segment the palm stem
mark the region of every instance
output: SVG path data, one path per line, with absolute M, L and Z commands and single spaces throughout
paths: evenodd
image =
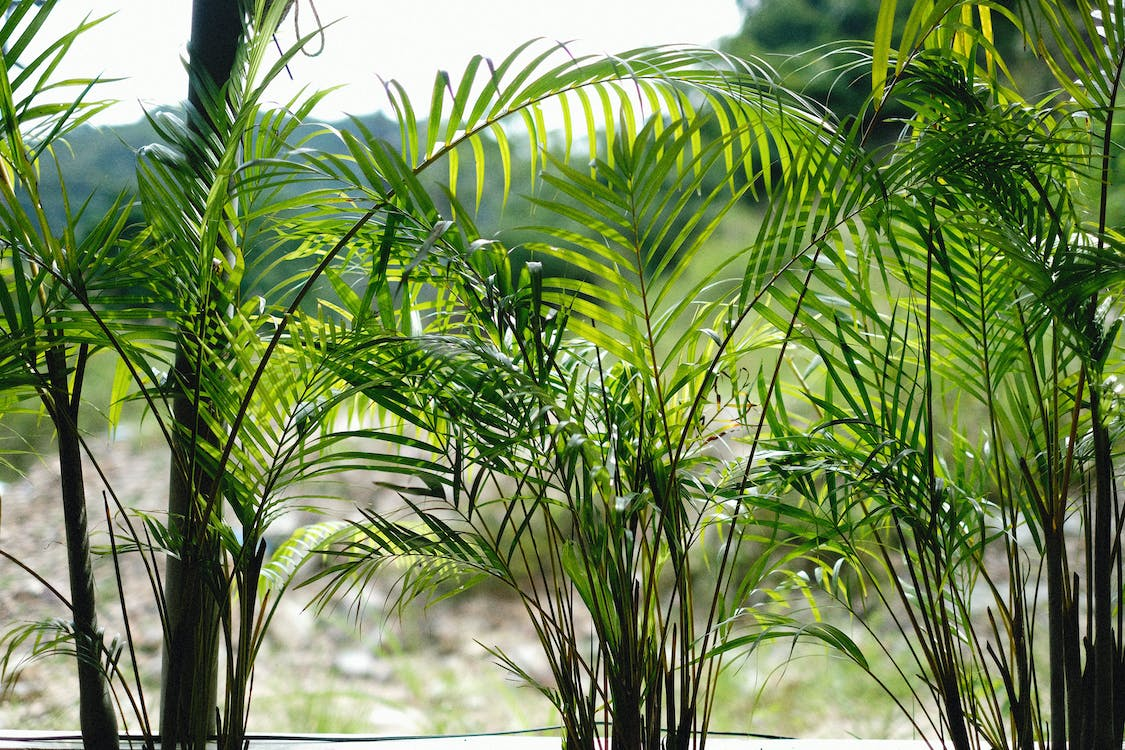
M 206 580 L 215 574 L 217 549 L 209 537 L 209 512 L 201 513 L 199 498 L 211 496 L 211 484 L 195 459 L 203 445 L 216 443 L 217 437 L 204 426 L 200 393 L 200 370 L 204 367 L 205 345 L 211 325 L 212 294 L 206 293 L 193 330 L 179 331 L 174 370 L 172 457 L 168 503 L 170 529 L 185 545 L 180 555 L 168 557 L 166 591 L 169 634 L 165 645 L 161 719 L 162 745 L 175 748 L 181 741 L 201 749 L 212 731 L 217 694 L 219 606 Z M 230 78 L 242 32 L 242 14 L 240 0 L 194 0 L 190 43 L 189 124 L 194 137 L 188 154 L 190 167 L 209 184 L 211 153 L 204 147 L 216 136 L 224 136 L 213 114 L 226 100 L 219 95 Z
M 81 377 L 76 375 L 72 394 L 68 381 L 66 356 L 60 343 L 54 342 L 45 353 L 50 384 L 45 401 L 56 429 L 60 470 L 60 490 L 62 499 L 78 676 L 80 722 L 84 746 L 96 750 L 115 750 L 119 745 L 116 715 L 111 698 L 106 674 L 102 668 L 102 637 L 97 618 L 95 586 L 92 565 L 80 434 L 77 425 Z

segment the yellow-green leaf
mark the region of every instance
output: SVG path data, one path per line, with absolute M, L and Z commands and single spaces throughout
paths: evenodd
M 879 10 L 873 42 L 872 77 L 872 91 L 880 104 L 883 97 L 886 83 L 897 0 L 882 0 Z
M 131 371 L 124 361 L 119 360 L 116 367 L 112 384 L 108 414 L 108 421 L 111 429 L 115 429 L 120 422 L 124 404 L 127 399 L 129 390 L 133 380 Z
M 992 23 L 991 10 L 987 5 L 980 5 L 978 8 L 982 34 L 989 44 L 985 46 L 986 67 L 989 77 L 995 76 L 995 61 L 992 46 L 995 42 Z

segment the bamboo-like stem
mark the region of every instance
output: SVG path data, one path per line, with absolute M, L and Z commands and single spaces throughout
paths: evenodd
M 201 517 L 200 498 L 210 497 L 212 484 L 196 461 L 201 442 L 215 444 L 217 439 L 204 425 L 200 388 L 200 376 L 212 313 L 209 290 L 205 290 L 203 307 L 196 316 L 196 330 L 180 330 L 174 368 L 172 459 L 168 504 L 170 528 L 184 546 L 179 556 L 169 556 L 167 563 L 166 596 L 168 631 L 163 662 L 161 717 L 162 746 L 176 748 L 180 742 L 202 749 L 213 729 L 217 698 L 219 606 L 207 578 L 216 579 L 218 549 L 209 532 L 209 518 Z M 242 13 L 240 0 L 194 0 L 189 48 L 189 128 L 196 138 L 188 156 L 193 169 L 201 176 L 207 176 L 212 155 L 199 150 L 216 135 L 217 123 L 207 113 L 217 106 L 213 92 L 221 92 L 229 80 L 242 33 Z
M 96 750 L 116 750 L 119 746 L 117 720 L 109 689 L 107 676 L 102 667 L 102 634 L 98 623 L 95 588 L 91 557 L 81 441 L 78 425 L 78 417 L 83 361 L 76 373 L 72 393 L 68 381 L 66 356 L 61 342 L 53 341 L 45 354 L 50 385 L 45 400 L 55 426 L 60 468 L 60 479 L 78 675 L 80 723 L 84 747 Z M 87 352 L 84 348 L 78 356 L 84 361 Z
M 1118 651 L 1115 641 L 1113 626 L 1115 620 L 1113 588 L 1114 568 L 1113 561 L 1115 518 L 1113 506 L 1113 485 L 1114 478 L 1112 448 L 1108 429 L 1103 422 L 1101 398 L 1097 385 L 1092 382 L 1089 395 L 1094 447 L 1095 492 L 1092 519 L 1092 578 L 1093 610 L 1091 668 L 1092 673 L 1091 688 L 1093 693 L 1092 716 L 1093 727 L 1092 748 L 1111 748 L 1115 740 L 1120 747 L 1116 705 Z

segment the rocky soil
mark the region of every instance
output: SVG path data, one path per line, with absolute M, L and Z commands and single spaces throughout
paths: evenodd
M 370 591 L 361 609 L 347 598 L 316 614 L 307 606 L 315 591 L 299 588 L 283 598 L 258 661 L 250 730 L 261 732 L 336 732 L 380 735 L 455 734 L 550 726 L 558 721 L 543 696 L 509 678 L 480 644 L 501 648 L 537 677 L 545 677 L 544 665 L 520 604 L 494 588 L 483 587 L 433 605 L 391 615 L 386 612 L 387 590 Z M 910 737 L 910 727 L 858 673 L 838 668 L 822 651 L 794 661 L 787 643 L 736 662 L 721 691 L 713 728 L 797 736 Z M 40 582 L 7 559 L 0 559 L 0 632 L 34 620 L 66 617 L 66 611 L 47 585 L 67 593 L 63 531 L 58 520 L 57 465 L 47 459 L 27 467 L 23 477 L 0 485 L 0 550 L 27 565 L 44 579 Z M 57 656 L 24 664 L 17 680 L 0 698 L 0 737 L 5 729 L 73 729 L 78 725 L 72 662 Z M 161 450 L 146 450 L 142 439 L 93 446 L 122 505 L 159 514 L 167 487 L 167 458 Z M 138 668 L 149 711 L 157 711 L 161 632 L 147 575 L 135 557 L 128 557 L 122 573 Z M 103 627 L 109 637 L 125 632 L 112 562 L 104 554 L 96 560 Z M 97 545 L 108 545 L 102 482 L 89 476 L 89 509 Z M 370 502 L 374 487 L 359 481 L 344 492 L 352 497 L 337 510 L 342 515 L 357 503 Z M 293 513 L 273 527 L 281 538 L 312 517 Z M 125 729 L 136 731 L 139 724 L 120 690 Z
M 477 642 L 501 646 L 535 669 L 537 654 L 518 603 L 493 591 L 482 591 L 390 616 L 383 609 L 385 594 L 371 591 L 361 610 L 345 600 L 317 615 L 307 607 L 313 591 L 295 590 L 282 601 L 258 661 L 251 727 L 262 732 L 355 732 L 398 735 L 486 731 L 537 726 L 555 722 L 548 705 L 535 691 L 514 684 Z M 35 620 L 66 617 L 66 609 L 49 588 L 68 594 L 63 530 L 58 520 L 57 465 L 48 460 L 27 467 L 24 477 L 0 486 L 0 550 L 36 571 L 42 582 L 6 559 L 0 559 L 0 629 L 5 630 Z M 0 729 L 72 729 L 77 723 L 73 665 L 58 656 L 26 663 L 0 700 Z M 159 513 L 166 485 L 166 456 L 119 443 L 104 447 L 103 467 L 120 501 L 126 506 Z M 142 684 L 150 711 L 156 711 L 161 632 L 147 575 L 134 555 L 123 568 L 123 584 Z M 111 558 L 103 555 L 96 560 L 103 627 L 109 637 L 125 632 Z M 102 482 L 90 476 L 89 511 L 97 545 L 108 545 Z M 290 530 L 309 517 L 295 515 L 278 523 L 279 533 Z M 138 728 L 133 714 L 127 708 L 122 712 L 128 727 Z

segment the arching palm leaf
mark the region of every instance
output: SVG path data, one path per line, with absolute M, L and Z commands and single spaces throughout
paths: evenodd
M 804 470 L 786 469 L 796 489 L 825 511 L 828 524 L 855 501 L 876 524 L 890 518 L 897 527 L 874 558 L 908 618 L 900 626 L 918 648 L 914 657 L 930 676 L 929 688 L 944 707 L 938 725 L 959 748 L 987 744 L 1029 747 L 1041 738 L 1049 707 L 1052 742 L 1116 742 L 1122 718 L 1103 698 L 1096 722 L 1084 720 L 1080 706 L 1113 680 L 1115 635 L 1108 619 L 1088 637 L 1102 648 L 1084 664 L 1067 619 L 1077 610 L 1071 583 L 1081 581 L 1091 602 L 1114 588 L 1110 546 L 1088 559 L 1084 578 L 1073 576 L 1062 527 L 1076 506 L 1091 525 L 1086 544 L 1106 544 L 1104 521 L 1119 514 L 1106 491 L 1075 498 L 1072 485 L 1083 462 L 1099 467 L 1088 481 L 1107 489 L 1113 480 L 1107 424 L 1100 409 L 1102 363 L 1115 360 L 1116 326 L 1098 299 L 1114 276 L 1097 272 L 1114 267 L 1105 208 L 1120 36 L 1115 8 L 1082 3 L 1077 11 L 1046 1 L 1024 19 L 1008 13 L 1044 55 L 1071 100 L 1031 98 L 1003 84 L 989 4 L 952 2 L 916 4 L 893 56 L 890 2 L 874 54 L 877 98 L 899 97 L 917 113 L 879 177 L 886 196 L 849 242 L 822 252 L 839 277 L 812 283 L 832 296 L 812 294 L 800 323 L 814 341 L 810 357 L 825 373 L 806 381 L 820 433 L 832 435 L 817 448 L 801 442 L 789 459 L 832 467 L 852 435 L 858 450 L 836 477 L 812 484 Z M 1043 610 L 1052 650 L 1050 664 L 1038 664 L 1029 643 Z M 990 596 L 988 627 L 975 622 L 971 593 L 979 586 Z M 1025 593 L 1042 575 L 1047 581 L 1047 605 Z M 1093 176 L 1101 185 L 1091 211 L 1083 184 Z M 992 548 L 1007 562 L 1002 572 L 984 565 Z M 861 280 L 879 278 L 893 308 Z M 889 342 L 902 340 L 900 356 L 892 357 Z M 849 539 L 868 542 L 851 528 Z
M 822 237 L 766 230 L 762 244 L 728 260 L 703 260 L 712 232 L 746 192 L 785 188 L 784 213 L 850 179 L 854 164 L 818 111 L 773 85 L 763 69 L 693 50 L 639 50 L 614 58 L 549 61 L 552 49 L 517 67 L 528 46 L 485 74 L 478 58 L 459 82 L 439 76 L 424 120 L 391 83 L 401 144 L 382 142 L 369 131 L 341 135 L 349 156 L 323 159 L 324 172 L 378 203 L 365 217 L 373 234 L 349 251 L 347 267 L 330 275 L 340 297 L 342 325 L 372 330 L 372 351 L 348 350 L 333 366 L 346 383 L 410 424 L 407 433 L 427 455 L 404 463 L 426 479 L 398 487 L 406 499 L 402 517 L 376 512 L 341 537 L 343 559 L 328 571 L 334 592 L 350 578 L 362 582 L 393 559 L 417 560 L 407 591 L 460 570 L 486 573 L 516 588 L 540 637 L 558 687 L 543 689 L 562 711 L 569 744 L 588 747 L 600 732 L 594 710 L 602 702 L 611 707 L 616 741 L 655 748 L 666 731 L 670 745 L 684 747 L 709 710 L 716 665 L 706 658 L 730 621 L 725 599 L 730 579 L 721 575 L 715 591 L 692 593 L 693 570 L 706 527 L 718 516 L 747 524 L 754 511 L 742 459 L 719 459 L 705 449 L 733 423 L 735 432 L 754 432 L 744 359 L 777 343 L 759 335 L 757 305 L 785 268 L 814 253 Z M 502 170 L 502 203 L 521 178 L 542 223 L 521 229 L 523 257 L 479 233 L 458 183 L 458 151 Z M 873 191 L 867 179 L 840 202 L 844 214 L 809 212 L 828 234 Z M 513 121 L 528 131 L 530 175 L 514 168 Z M 588 648 L 580 637 L 580 611 L 591 615 L 598 633 Z M 560 140 L 547 134 L 547 102 L 559 103 Z M 725 571 L 733 548 L 720 545 L 715 563 Z M 423 460 L 453 468 L 447 475 L 423 470 Z M 710 613 L 696 620 L 696 596 L 706 600 Z M 479 199 L 480 179 L 469 181 L 469 196 Z M 406 376 L 399 394 L 383 385 Z M 770 561 L 752 567 L 764 577 Z

